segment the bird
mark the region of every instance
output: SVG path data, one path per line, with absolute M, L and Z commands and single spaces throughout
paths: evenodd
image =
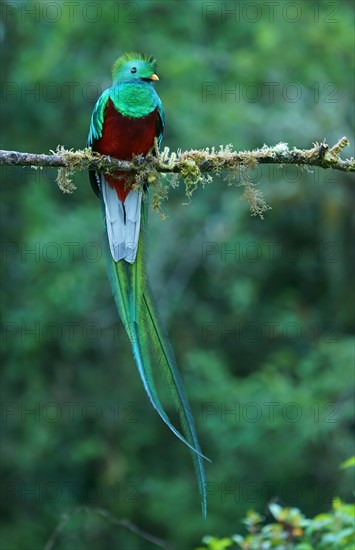
M 149 196 L 149 186 L 146 181 L 137 191 L 132 174 L 117 171 L 108 173 L 97 172 L 90 170 L 89 174 L 91 186 L 100 200 L 105 225 L 104 244 L 107 270 L 119 316 L 131 342 L 133 353 L 144 388 L 154 408 L 168 427 L 191 451 L 199 488 L 203 518 L 207 513 L 207 496 L 204 460 L 209 460 L 201 451 L 193 417 L 181 376 L 177 368 L 174 352 L 154 300 L 147 274 L 146 267 Z M 154 86 L 159 79 L 156 73 L 157 62 L 153 56 L 139 53 L 126 53 L 115 61 L 112 68 L 112 86 L 104 91 L 97 101 L 93 110 L 87 144 L 91 150 L 116 159 L 129 160 L 136 155 L 156 154 L 162 140 L 165 121 L 164 108 Z M 162 405 L 157 391 L 156 378 L 159 371 L 163 373 L 179 416 L 182 432 L 175 427 Z

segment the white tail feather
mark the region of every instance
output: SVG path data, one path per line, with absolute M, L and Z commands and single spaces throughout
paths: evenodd
M 130 263 L 134 263 L 137 252 L 140 228 L 142 192 L 130 191 L 127 196 L 124 205 L 119 199 L 115 190 L 111 188 L 103 177 L 101 177 L 101 186 L 105 207 L 107 233 L 111 252 L 113 259 L 117 262 L 122 259 Z

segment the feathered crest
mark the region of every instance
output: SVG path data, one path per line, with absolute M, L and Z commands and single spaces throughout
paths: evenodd
M 112 74 L 116 74 L 119 70 L 126 62 L 133 61 L 142 61 L 149 65 L 153 72 L 156 72 L 157 62 L 153 55 L 138 53 L 132 52 L 130 53 L 126 53 L 117 59 L 113 65 L 112 70 Z

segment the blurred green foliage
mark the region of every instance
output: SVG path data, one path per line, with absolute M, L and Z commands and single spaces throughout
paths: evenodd
M 353 283 L 354 273 L 352 256 L 354 187 L 348 174 L 270 166 L 248 172 L 251 180 L 259 184 L 272 208 L 263 220 L 251 217 L 239 188 L 227 187 L 222 177 L 195 193 L 191 204 L 186 207 L 183 189 L 174 190 L 165 206 L 166 222 L 151 214 L 150 278 L 174 348 L 192 405 L 204 453 L 214 461 L 207 465 L 209 513 L 206 523 L 201 517 L 197 488 L 188 450 L 173 437 L 153 411 L 140 382 L 130 348 L 119 325 L 100 249 L 102 228 L 101 213 L 85 174 L 74 175 L 78 190 L 70 197 L 62 195 L 55 184 L 55 171 L 5 167 L 1 171 L 3 260 L 2 310 L 3 400 L 3 521 L 1 547 L 6 550 L 42 548 L 62 516 L 78 506 L 98 506 L 179 548 L 194 548 L 206 532 L 228 535 L 250 508 L 262 510 L 271 498 L 278 498 L 281 506 L 301 508 L 308 517 L 328 510 L 335 494 L 350 500 L 352 477 L 348 470 L 339 471 L 338 464 L 352 454 L 354 346 Z M 110 66 L 123 51 L 146 51 L 158 57 L 160 82 L 156 85 L 168 116 L 163 144 L 174 150 L 233 143 L 237 150 L 284 142 L 304 148 L 326 137 L 330 143 L 345 135 L 352 140 L 354 127 L 353 34 L 354 9 L 351 2 L 276 2 L 271 12 L 269 3 L 179 1 L 85 2 L 2 2 L 2 148 L 45 153 L 59 144 L 79 149 L 85 145 L 92 108 L 101 90 L 110 85 Z M 154 548 L 154 544 L 103 518 L 85 514 L 69 520 L 56 540 L 55 549 Z M 353 144 L 345 154 L 354 154 Z
M 254 512 L 249 512 L 244 522 L 249 533 L 245 536 L 238 534 L 220 539 L 210 536 L 206 536 L 202 539 L 206 546 L 197 549 L 220 550 L 233 549 L 250 550 L 266 550 L 273 549 L 284 550 L 288 549 L 299 550 L 353 550 L 355 541 L 355 530 L 354 526 L 355 506 L 343 503 L 340 499 L 334 499 L 333 506 L 331 512 L 319 514 L 311 519 L 306 519 L 298 508 L 284 508 L 274 502 L 268 506 L 275 522 L 262 525 L 263 519 L 260 515 Z

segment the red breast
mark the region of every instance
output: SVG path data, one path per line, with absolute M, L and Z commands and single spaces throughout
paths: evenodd
M 101 138 L 95 142 L 93 149 L 104 155 L 109 155 L 115 158 L 125 160 L 130 160 L 133 155 L 141 154 L 146 155 L 154 144 L 154 139 L 157 134 L 157 123 L 159 115 L 157 109 L 145 117 L 137 118 L 126 117 L 120 114 L 115 108 L 112 101 L 109 99 L 105 114 Z M 128 173 L 124 172 L 116 172 L 118 178 L 111 175 L 105 174 L 105 178 L 111 187 L 116 189 L 119 198 L 123 203 L 132 185 L 127 177 Z

